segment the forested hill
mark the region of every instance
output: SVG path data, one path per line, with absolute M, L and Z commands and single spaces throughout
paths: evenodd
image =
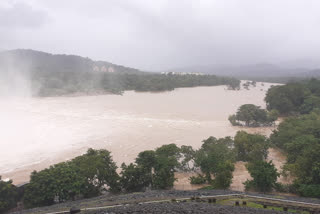
M 94 94 L 111 93 L 120 94 L 124 91 L 128 90 L 143 91 L 166 91 L 181 87 L 209 86 L 228 85 L 230 89 L 238 89 L 241 82 L 237 79 L 228 77 L 221 77 L 213 75 L 189 74 L 177 74 L 169 73 L 165 74 L 144 72 L 134 69 L 102 61 L 94 61 L 88 58 L 71 55 L 57 55 L 31 50 L 14 50 L 0 53 L 0 96 L 2 90 L 9 94 L 13 91 L 30 88 L 30 91 L 33 96 L 55 96 L 75 94 Z M 28 86 L 21 86 L 25 84 Z
M 84 57 L 73 55 L 57 54 L 57 55 L 39 51 L 22 49 L 6 51 L 0 52 L 0 68 L 5 69 L 25 69 L 25 71 L 40 72 L 75 72 L 73 71 L 82 72 L 98 71 L 105 72 L 116 72 L 125 73 L 123 72 L 137 73 L 142 72 L 137 69 L 126 67 L 119 65 L 114 64 L 104 61 L 95 61 Z

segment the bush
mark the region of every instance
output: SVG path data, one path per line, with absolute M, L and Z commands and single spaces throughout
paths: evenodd
M 191 184 L 204 184 L 206 183 L 206 179 L 205 176 L 198 174 L 198 176 L 191 176 L 189 179 Z
M 225 170 L 217 174 L 215 178 L 212 182 L 212 186 L 217 189 L 228 189 L 230 186 L 232 182 L 234 168 L 233 164 L 232 166 L 233 168 L 230 170 Z
M 17 202 L 17 197 L 18 193 L 17 192 L 17 188 L 13 185 L 11 180 L 9 181 L 5 181 L 1 180 L 1 175 L 0 177 L 0 213 L 2 213 L 10 209 L 15 207 Z
M 319 184 L 309 185 L 303 184 L 299 187 L 298 191 L 301 196 L 307 197 L 320 198 L 320 186 Z

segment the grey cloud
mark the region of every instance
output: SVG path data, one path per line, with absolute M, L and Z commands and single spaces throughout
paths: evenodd
M 275 63 L 300 59 L 311 59 L 320 60 L 320 30 L 319 26 L 320 20 L 320 2 L 316 0 L 270 0 L 266 1 L 248 0 L 176 0 L 67 0 L 21 0 L 26 5 L 20 8 L 23 12 L 13 12 L 13 5 L 10 12 L 12 18 L 5 21 L 8 29 L 12 24 L 17 30 L 14 38 L 10 38 L 10 44 L 5 48 L 29 48 L 56 53 L 68 53 L 81 55 L 148 70 L 159 70 L 174 67 L 193 65 L 226 64 L 236 64 Z M 20 29 L 29 26 L 44 26 L 36 31 L 26 32 Z M 18 14 L 24 14 L 24 20 L 17 21 Z M 51 22 L 42 21 L 47 19 L 49 13 Z M 7 8 L 5 13 L 9 13 Z
M 12 4 L 7 7 L 1 7 L 0 5 L 0 28 L 10 29 L 15 28 L 37 28 L 42 26 L 49 20 L 48 15 L 43 11 L 37 10 L 35 9 L 30 5 L 26 3 L 21 2 L 17 2 Z

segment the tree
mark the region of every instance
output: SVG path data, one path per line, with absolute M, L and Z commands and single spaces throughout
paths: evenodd
M 250 134 L 244 131 L 238 131 L 234 139 L 234 143 L 235 149 L 237 155 L 237 159 L 241 161 L 247 161 L 264 160 L 267 158 L 268 152 L 269 144 L 265 136 L 257 134 Z
M 119 183 L 119 176 L 116 171 L 117 169 L 116 163 L 112 160 L 111 153 L 106 150 L 100 150 L 88 149 L 87 153 L 83 155 L 79 156 L 72 160 L 72 164 L 76 166 L 81 176 L 84 177 L 88 181 L 86 186 L 87 192 L 85 192 L 85 197 L 88 197 L 100 194 L 101 191 L 107 191 L 116 192 L 120 190 Z
M 303 144 L 294 151 L 292 149 L 292 144 L 297 144 L 297 140 L 298 138 L 302 137 L 303 138 L 307 138 L 307 136 L 312 136 L 318 140 L 315 141 L 318 141 L 320 137 L 319 135 L 320 131 L 320 114 L 316 112 L 313 112 L 309 114 L 296 117 L 289 117 L 284 120 L 273 133 L 270 137 L 270 140 L 273 144 L 282 149 L 286 152 L 291 153 L 293 152 L 299 155 L 301 151 L 302 153 L 302 148 L 307 148 L 307 144 Z M 302 140 L 298 140 L 300 144 L 303 142 L 307 142 L 306 139 Z
M 173 144 L 167 144 L 169 145 L 164 145 L 158 148 L 154 151 L 149 150 L 145 151 L 139 153 L 136 159 L 135 164 L 127 166 L 123 165 L 125 170 L 121 176 L 126 176 L 120 179 L 120 180 L 125 183 L 124 190 L 129 187 L 125 187 L 130 185 L 129 189 L 143 189 L 151 185 L 155 189 L 167 189 L 172 187 L 175 180 L 174 176 L 174 172 L 182 166 L 179 161 L 182 157 L 180 152 L 180 148 Z M 189 158 L 188 155 L 192 152 L 189 147 L 184 147 L 185 152 L 188 154 L 183 158 Z M 136 182 L 130 182 L 132 181 L 138 181 Z
M 234 169 L 233 163 L 234 159 L 234 153 L 232 149 L 233 140 L 229 137 L 217 139 L 213 137 L 211 137 L 205 140 L 204 140 L 202 145 L 200 149 L 196 151 L 195 159 L 195 163 L 201 170 L 205 175 L 207 181 L 217 188 L 226 188 L 230 185 L 232 177 L 232 173 Z M 211 178 L 213 174 L 214 179 Z
M 279 114 L 278 110 L 272 109 L 272 110 L 268 112 L 268 121 L 271 125 L 272 124 L 278 119 L 279 115 Z
M 234 168 L 235 170 L 234 164 L 230 161 L 226 161 L 220 168 L 220 170 L 216 175 L 212 183 L 212 186 L 217 189 L 228 189 L 230 186 L 232 182 L 233 174 Z
M 140 152 L 137 157 L 135 162 L 140 166 L 146 169 L 146 170 L 151 172 L 153 167 L 155 166 L 156 162 L 156 157 L 155 159 L 156 154 L 155 151 L 149 150 L 145 150 L 147 151 Z
M 289 83 L 285 85 L 280 86 L 276 86 L 269 89 L 266 95 L 265 100 L 267 105 L 267 109 L 270 110 L 274 109 L 278 111 L 282 115 L 292 115 L 300 113 L 301 114 L 308 114 L 316 108 L 320 108 L 320 80 L 314 79 L 310 79 L 312 80 L 307 80 L 294 83 Z
M 246 188 L 246 190 L 252 189 L 265 193 L 270 191 L 275 187 L 277 180 L 277 179 L 280 175 L 272 162 L 273 161 L 268 162 L 264 161 L 254 161 L 256 162 L 251 162 L 246 165 L 247 168 L 253 180 L 248 180 L 244 183 Z
M 288 172 L 295 178 L 294 185 L 297 192 L 303 196 L 320 197 L 320 160 L 318 152 L 320 149 L 320 113 L 315 109 L 310 114 L 302 115 L 295 117 L 290 117 L 280 124 L 278 128 L 270 137 L 272 143 L 283 150 L 287 155 L 287 162 L 284 167 L 284 171 Z
M 156 160 L 154 168 L 153 183 L 153 187 L 157 189 L 165 189 L 173 187 L 174 181 L 175 181 L 174 174 L 177 168 L 181 166 L 179 162 L 179 160 L 181 156 L 179 147 L 178 147 L 174 144 L 167 144 L 169 145 L 164 145 L 156 149 L 155 154 L 156 154 L 155 158 Z
M 188 146 L 182 145 L 180 149 L 180 152 L 181 156 L 182 156 L 180 161 L 181 165 L 181 169 L 184 171 L 192 171 L 193 169 L 194 162 L 195 152 L 191 146 Z
M 99 150 L 89 149 L 86 154 L 77 157 L 69 161 L 60 163 L 38 172 L 34 171 L 31 175 L 30 179 L 30 183 L 26 185 L 24 200 L 26 206 L 31 207 L 51 205 L 57 202 L 61 202 L 75 199 L 77 197 L 84 197 L 86 198 L 99 195 L 104 191 L 119 191 L 119 182 L 118 184 L 119 177 L 116 171 L 117 167 L 111 158 L 110 153 L 106 150 Z
M 317 108 L 320 109 L 320 96 L 311 95 L 307 97 L 306 97 L 303 104 L 302 104 L 300 108 L 300 112 L 303 114 L 307 114 L 311 112 L 312 111 Z
M 127 192 L 136 192 L 145 190 L 145 188 L 150 186 L 152 183 L 151 177 L 150 176 L 150 172 L 147 171 L 146 168 L 141 167 L 136 165 L 132 163 L 127 166 L 127 165 L 123 163 L 121 167 L 122 168 L 120 180 L 121 187 Z
M 53 177 L 52 177 L 49 169 L 44 169 L 39 172 L 35 171 L 31 173 L 29 185 L 28 183 L 25 188 L 24 201 L 25 206 L 29 208 L 33 207 L 42 206 L 46 206 L 54 204 L 55 200 L 55 191 L 56 193 L 55 184 L 56 182 Z
M 228 117 L 229 122 L 234 126 L 241 126 L 242 124 L 241 123 L 237 121 L 237 118 L 235 114 L 231 115 Z
M 12 184 L 12 180 L 7 181 L 3 181 L 0 175 L 0 213 L 2 213 L 7 211 L 10 209 L 15 207 L 17 202 L 17 195 L 18 197 L 17 188 Z
M 24 202 L 27 207 L 45 206 L 54 204 L 56 202 L 61 202 L 69 200 L 74 200 L 76 195 L 83 193 L 83 187 L 85 183 L 85 179 L 80 176 L 77 172 L 75 168 L 68 162 L 63 162 L 52 166 L 51 167 L 38 172 L 34 171 L 31 175 L 30 182 L 26 186 L 24 198 Z
M 256 106 L 252 104 L 245 104 L 241 106 L 240 106 L 236 114 L 234 115 L 230 115 L 228 119 L 232 125 L 242 125 L 243 122 L 246 126 L 268 126 L 272 125 L 277 118 L 277 112 L 275 111 L 268 113 L 266 110 L 262 109 L 258 106 Z

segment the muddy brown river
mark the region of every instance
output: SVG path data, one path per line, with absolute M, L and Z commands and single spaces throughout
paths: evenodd
M 265 107 L 264 99 L 266 91 L 272 84 L 268 83 L 257 83 L 257 87 L 251 87 L 249 91 L 244 89 L 237 91 L 226 90 L 226 86 L 186 88 L 180 88 L 170 92 L 156 93 L 139 93 L 131 91 L 125 92 L 123 96 L 113 95 L 37 98 L 8 98 L 0 100 L 0 141 L 1 145 L 0 156 L 0 174 L 5 178 L 11 178 L 16 183 L 22 183 L 28 180 L 31 171 L 45 168 L 51 164 L 70 159 L 85 152 L 89 148 L 102 148 L 111 151 L 113 158 L 119 166 L 122 162 L 132 162 L 137 154 L 141 151 L 158 147 L 164 144 L 174 143 L 178 145 L 190 145 L 197 149 L 201 144 L 202 140 L 211 136 L 219 137 L 232 136 L 242 128 L 230 126 L 227 117 L 234 113 L 240 105 L 250 103 Z M 253 128 L 244 130 L 251 132 L 256 132 L 267 135 L 271 132 L 271 128 Z

